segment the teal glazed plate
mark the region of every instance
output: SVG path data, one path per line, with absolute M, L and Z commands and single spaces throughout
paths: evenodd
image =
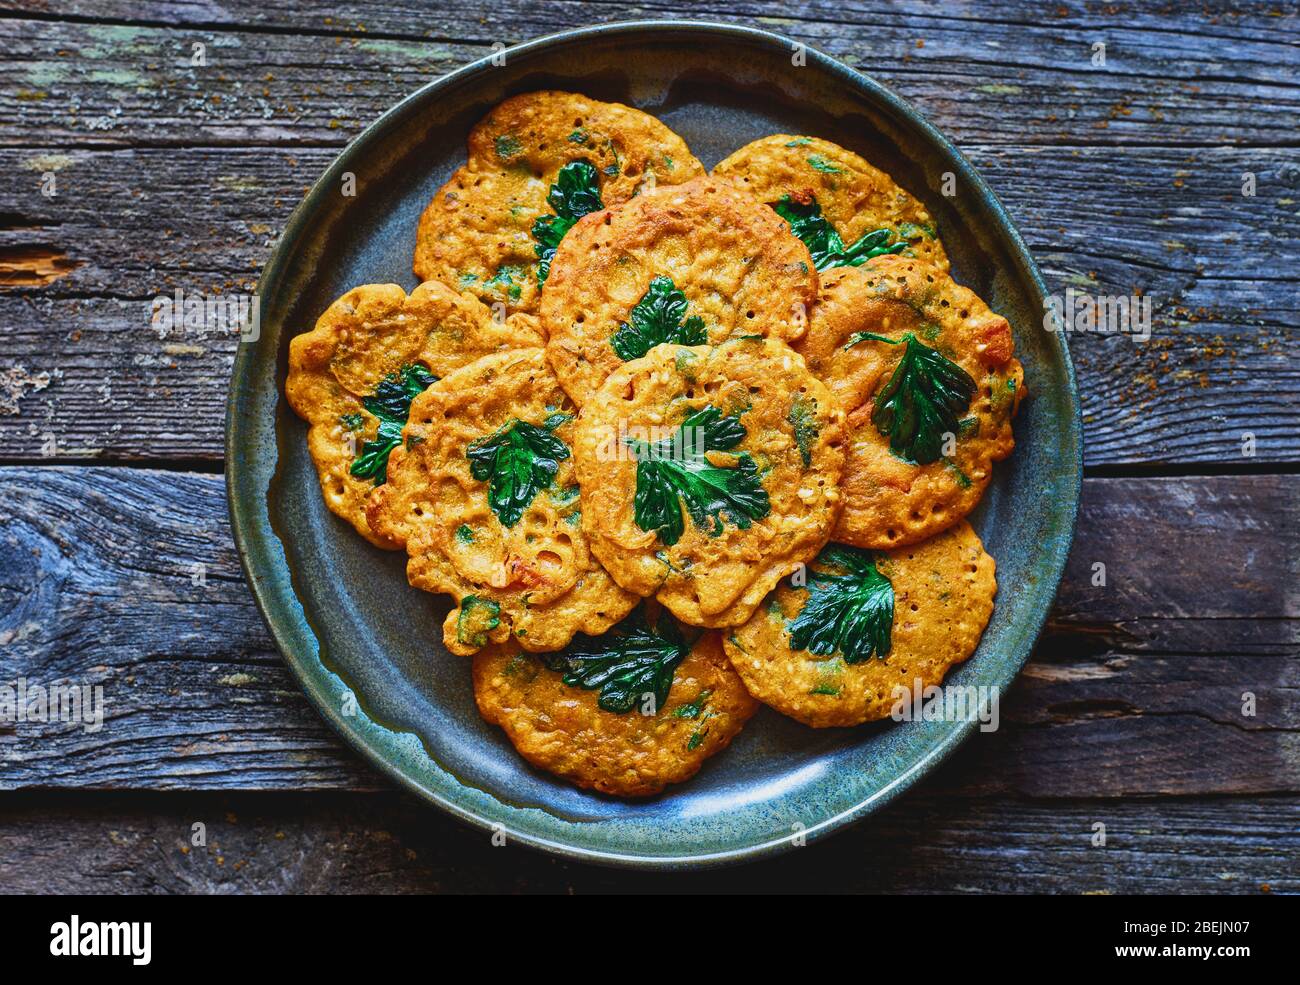
M 695 778 L 650 800 L 624 801 L 586 792 L 531 768 L 475 710 L 469 660 L 445 653 L 439 632 L 448 601 L 408 587 L 403 554 L 376 550 L 325 508 L 306 445 L 306 428 L 283 400 L 289 338 L 310 328 L 332 300 L 358 284 L 392 282 L 415 287 L 411 265 L 418 215 L 464 157 L 467 133 L 495 104 L 514 94 L 553 87 L 632 105 L 659 117 L 682 137 L 707 168 L 749 141 L 775 132 L 823 136 L 861 154 L 927 203 L 950 256 L 955 276 L 1011 321 L 1029 392 L 1016 421 L 1017 450 L 1000 466 L 972 521 L 996 561 L 1000 590 L 992 619 L 973 658 L 948 676 L 953 684 L 1008 687 L 1028 657 L 1054 598 L 1072 537 L 1081 482 L 1080 406 L 1064 336 L 1042 330 L 1045 285 L 1003 207 L 967 161 L 911 107 L 871 78 L 775 34 L 718 24 L 665 21 L 595 26 L 533 41 L 450 73 L 394 106 L 346 147 L 293 213 L 260 279 L 260 337 L 240 343 L 228 405 L 226 464 L 233 528 L 248 581 L 275 640 L 311 701 L 340 734 L 387 776 L 460 819 L 515 841 L 574 859 L 648 869 L 714 865 L 776 854 L 798 841 L 813 841 L 876 811 L 942 762 L 979 724 L 972 722 L 885 722 L 852 729 L 812 730 L 763 708 L 727 750 L 710 760 Z M 339 193 L 347 172 L 356 175 L 356 197 Z

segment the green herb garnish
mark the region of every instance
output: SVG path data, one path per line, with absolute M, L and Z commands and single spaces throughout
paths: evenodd
M 790 648 L 818 655 L 842 654 L 845 663 L 852 664 L 866 660 L 874 654 L 882 659 L 890 652 L 894 611 L 894 590 L 891 582 L 877 570 L 873 556 L 870 552 L 839 545 L 830 545 L 823 550 L 808 573 L 807 600 L 802 609 L 789 625 Z
M 786 420 L 793 426 L 795 440 L 805 469 L 811 465 L 811 451 L 812 445 L 819 435 L 819 426 L 816 420 L 817 403 L 814 398 L 798 397 L 792 403 Z
M 706 724 L 708 720 L 717 717 L 715 712 L 710 711 L 705 714 L 704 719 L 696 728 L 690 736 L 686 747 L 687 751 L 693 751 L 702 743 L 709 733 L 709 729 Z
M 959 418 L 967 409 L 977 387 L 975 380 L 958 365 L 916 339 L 912 333 L 906 333 L 901 341 L 907 342 L 904 354 L 889 380 L 876 394 L 872 419 L 880 433 L 889 437 L 891 450 L 906 460 L 922 466 L 940 459 L 944 433 L 956 433 Z
M 724 417 L 716 407 L 708 406 L 686 418 L 673 436 L 651 443 L 632 438 L 624 439 L 638 460 L 634 501 L 634 520 L 640 529 L 655 533 L 667 547 L 676 543 L 684 531 L 683 504 L 696 526 L 717 537 L 723 530 L 723 515 L 734 525 L 744 530 L 770 512 L 769 494 L 763 489 L 755 462 L 747 452 L 735 454 L 735 467 L 727 468 L 710 463 L 705 453 L 731 449 L 746 437 L 747 431 L 736 417 Z
M 886 227 L 865 234 L 852 244 L 846 247 L 840 235 L 822 213 L 820 206 L 812 196 L 806 204 L 785 195 L 772 207 L 790 226 L 791 230 L 807 247 L 818 270 L 843 266 L 857 266 L 876 256 L 901 252 L 908 245 L 905 239 L 890 243 L 893 233 Z
M 558 462 L 570 457 L 569 448 L 551 432 L 571 417 L 553 414 L 541 428 L 520 420 L 513 420 L 490 435 L 474 440 L 467 446 L 466 455 L 470 462 L 471 474 L 476 480 L 489 482 L 488 495 L 489 505 L 504 526 L 511 527 L 517 522 L 538 492 L 551 484 L 558 470 Z
M 865 341 L 877 341 L 892 345 L 898 344 L 898 340 L 882 335 L 865 331 L 860 331 L 851 334 L 843 347 L 845 351 Z
M 630 311 L 630 323 L 623 322 L 611 338 L 611 345 L 620 359 L 626 361 L 644 356 L 654 346 L 667 342 L 689 345 L 699 345 L 707 343 L 707 335 L 703 319 L 698 316 L 686 316 L 688 304 L 684 294 L 676 288 L 671 278 L 664 276 L 656 276 L 639 302 Z
M 340 416 L 340 424 L 346 429 L 354 432 L 360 430 L 364 425 L 364 416 L 359 412 L 345 414 Z
M 549 276 L 550 265 L 560 241 L 580 218 L 604 207 L 599 188 L 599 179 L 595 168 L 587 161 L 573 161 L 561 168 L 549 191 L 547 201 L 554 213 L 536 218 L 531 231 L 532 236 L 536 241 L 535 252 L 539 260 L 538 275 L 539 288 Z
M 518 139 L 511 135 L 500 135 L 495 138 L 494 143 L 496 154 L 501 160 L 506 160 L 519 154 L 522 149 L 522 145 Z
M 807 158 L 807 163 L 816 170 L 823 173 L 834 174 L 842 173 L 842 169 L 820 155 L 812 155 Z
M 401 367 L 398 372 L 388 374 L 378 384 L 374 393 L 362 400 L 363 407 L 380 422 L 374 439 L 365 442 L 350 469 L 351 474 L 360 478 L 371 478 L 377 486 L 386 482 L 386 471 L 390 453 L 401 441 L 402 430 L 408 419 L 411 401 L 437 379 L 422 366 L 415 364 Z
M 908 241 L 928 238 L 932 239 L 936 237 L 936 230 L 932 224 L 918 224 L 908 221 L 904 221 L 898 225 L 898 235 Z
M 953 459 L 949 458 L 944 458 L 943 460 L 945 467 L 951 474 L 955 482 L 959 488 L 964 489 L 970 488 L 972 484 L 971 480 L 967 474 L 961 469 Z
M 475 536 L 472 528 L 466 524 L 462 524 L 457 528 L 455 536 L 458 543 L 465 544 L 471 544 L 475 542 Z
M 562 507 L 570 505 L 577 501 L 580 495 L 580 487 L 576 484 L 559 489 L 552 488 L 547 492 L 552 502 L 558 507 Z
M 564 684 L 591 690 L 599 688 L 598 706 L 613 713 L 627 713 L 646 695 L 653 693 L 656 711 L 664 707 L 672 684 L 675 670 L 689 652 L 689 647 L 676 623 L 666 612 L 661 615 L 655 628 L 649 626 L 641 606 L 618 625 L 602 636 L 577 638 L 562 651 L 537 655 L 552 670 L 562 672 Z
M 712 689 L 703 689 L 693 702 L 680 705 L 673 714 L 677 717 L 694 719 L 700 716 L 708 699 L 712 693 Z
M 521 267 L 510 265 L 499 268 L 493 277 L 484 282 L 484 287 L 502 290 L 511 300 L 518 300 L 521 295 L 521 286 L 516 279 L 522 279 L 523 271 Z
M 457 620 L 457 641 L 467 646 L 482 647 L 487 644 L 489 633 L 500 625 L 500 607 L 497 602 L 474 595 L 469 595 L 462 599 Z

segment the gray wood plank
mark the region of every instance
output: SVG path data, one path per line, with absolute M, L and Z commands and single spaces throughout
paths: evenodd
M 332 7 L 329 15 L 244 1 L 219 5 L 87 0 L 55 3 L 6 0 L 12 19 L 0 22 L 0 143 L 165 144 L 275 142 L 339 142 L 415 85 L 489 51 L 493 42 L 513 43 L 570 27 L 641 17 L 657 19 L 683 15 L 677 4 L 649 3 L 635 7 L 599 2 L 536 4 L 479 0 L 439 8 L 436 17 L 415 0 L 375 7 L 361 2 Z M 818 3 L 799 5 L 709 0 L 689 7 L 688 16 L 766 27 L 815 46 L 895 86 L 957 140 L 1025 143 L 1161 143 L 1214 145 L 1231 142 L 1293 146 L 1300 95 L 1292 70 L 1297 14 L 1270 4 L 1206 4 L 1173 19 L 1164 12 L 1073 3 L 1028 13 L 987 2 L 948 10 L 927 4 Z M 208 68 L 197 70 L 188 64 L 192 41 L 209 44 Z M 43 11 L 50 17 L 83 16 L 89 23 L 19 19 Z M 1092 65 L 1093 44 L 1106 44 L 1106 65 Z
M 646 874 L 608 870 L 553 859 L 511 844 L 493 848 L 489 839 L 405 798 L 392 796 L 200 795 L 9 798 L 0 825 L 0 891 L 30 893 L 342 893 L 488 892 L 497 893 L 693 892 L 1086 893 L 1260 894 L 1300 892 L 1300 801 L 1294 798 L 1108 802 L 1066 800 L 1048 805 L 1010 800 L 971 801 L 919 791 L 848 831 L 778 858 L 707 873 Z M 1105 846 L 1092 845 L 1097 823 L 1105 826 Z M 195 824 L 202 824 L 205 844 L 194 845 Z
M 1048 798 L 1300 793 L 1300 643 L 1300 477 L 1296 476 L 1088 480 L 1076 546 L 1051 628 L 1028 668 L 1002 704 L 1002 729 L 974 740 L 936 781 L 964 797 L 1012 794 Z M 307 705 L 277 655 L 244 585 L 227 526 L 223 484 L 219 476 L 121 468 L 0 468 L 0 500 L 11 505 L 0 526 L 0 681 L 102 683 L 109 699 L 106 726 L 95 733 L 69 723 L 0 725 L 0 789 L 379 789 L 386 784 L 343 748 Z M 1242 694 L 1256 693 L 1257 714 L 1242 717 Z M 1107 587 L 1090 584 L 1096 562 L 1107 565 Z M 205 584 L 195 584 L 195 564 L 202 564 Z

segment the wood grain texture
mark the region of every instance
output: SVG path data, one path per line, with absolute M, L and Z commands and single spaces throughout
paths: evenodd
M 999 793 L 1049 798 L 1300 793 L 1300 642 L 1300 477 L 1250 476 L 1207 479 L 1089 479 L 1077 541 L 1050 630 L 1024 674 L 1003 701 L 1001 730 L 974 740 L 936 782 L 965 798 Z M 0 642 L 0 679 L 103 685 L 108 702 L 103 730 L 61 722 L 0 726 L 0 789 L 378 789 L 385 783 L 342 747 L 306 703 L 277 654 L 244 586 L 227 526 L 223 483 L 219 476 L 120 468 L 9 468 L 0 469 L 0 498 L 14 509 L 0 524 Z M 1107 585 L 1092 586 L 1093 564 L 1106 564 Z M 1242 694 L 1256 694 L 1256 715 L 1242 716 Z M 1213 569 L 1214 594 L 1205 595 L 1206 567 Z
M 0 891 L 86 893 L 411 893 L 418 892 L 595 893 L 715 892 L 1064 893 L 1292 893 L 1300 891 L 1300 836 L 1295 825 L 1300 799 L 1106 802 L 961 801 L 918 791 L 850 830 L 771 860 L 711 872 L 649 874 L 601 869 L 549 858 L 510 843 L 494 848 L 486 837 L 401 796 L 279 795 L 101 795 L 88 807 L 83 797 L 12 795 L 0 820 Z M 1106 845 L 1092 846 L 1096 824 L 1105 824 Z M 205 844 L 194 845 L 194 824 L 202 824 Z
M 443 13 L 435 29 L 405 5 L 336 10 L 325 16 L 243 2 L 213 7 L 180 3 L 23 6 L 30 12 L 80 21 L 0 19 L 0 132 L 0 168 L 17 177 L 0 194 L 0 325 L 11 343 L 0 357 L 0 459 L 34 459 L 53 446 L 65 458 L 136 462 L 217 459 L 221 453 L 224 394 L 234 343 L 232 337 L 160 337 L 148 323 L 148 299 L 178 289 L 209 295 L 250 290 L 288 213 L 350 135 L 411 89 L 479 54 L 493 41 L 626 16 L 617 6 L 587 3 L 522 9 L 483 3 Z M 1192 13 L 1178 21 L 1066 4 L 1040 25 L 979 4 L 947 17 L 925 4 L 815 4 L 771 25 L 879 74 L 960 142 L 1006 201 L 1055 291 L 1150 295 L 1156 308 L 1152 341 L 1075 335 L 1089 466 L 1209 463 L 1256 466 L 1300 461 L 1300 283 L 1295 218 L 1300 172 L 1293 150 L 1300 89 L 1281 67 L 1297 18 L 1235 7 Z M 762 4 L 698 12 L 747 22 L 779 8 Z M 1088 62 L 1094 37 L 1109 44 L 1105 71 Z M 38 192 L 46 174 L 54 174 L 60 193 L 51 200 Z M 189 64 L 195 40 L 207 44 L 204 67 Z M 1254 458 L 1242 458 L 1244 434 L 1255 436 Z M 1258 181 L 1254 197 L 1240 192 L 1247 172 Z M 971 22 L 978 22 L 982 44 L 970 44 Z
M 237 0 L 0 0 L 0 235 L 0 464 L 0 603 L 0 681 L 104 683 L 111 704 L 105 730 L 0 723 L 0 891 L 158 892 L 537 891 L 1300 892 L 1300 475 L 1162 473 L 1295 471 L 1300 458 L 1300 238 L 1297 233 L 1300 11 L 1291 3 L 1214 0 L 1191 7 L 1064 0 L 1050 4 L 723 0 L 528 4 L 482 0 L 432 8 L 420 0 L 341 0 L 327 8 Z M 1092 474 L 1143 476 L 1086 480 L 1078 538 L 1055 610 L 1034 657 L 1002 704 L 1002 730 L 975 738 L 914 792 L 852 831 L 781 859 L 705 875 L 639 876 L 572 865 L 486 840 L 399 794 L 343 747 L 306 704 L 257 616 L 231 545 L 219 468 L 233 338 L 157 332 L 149 323 L 149 299 L 177 288 L 212 295 L 250 290 L 290 210 L 346 142 L 402 95 L 504 43 L 612 20 L 680 16 L 765 26 L 823 50 L 889 84 L 962 148 L 1007 205 L 1054 291 L 1150 295 L 1155 308 L 1152 340 L 1073 336 Z M 208 847 L 189 845 L 193 822 L 207 824 Z M 1090 847 L 1095 823 L 1107 825 L 1108 847 Z M 1242 716 L 1243 693 L 1256 695 L 1256 715 Z M 1090 63 L 1096 42 L 1106 44 L 1106 65 Z
M 477 0 L 431 9 L 417 0 L 379 6 L 353 0 L 324 11 L 243 1 L 214 4 L 120 0 L 4 0 L 12 19 L 2 24 L 0 141 L 15 144 L 79 143 L 101 145 L 341 142 L 418 83 L 488 53 L 495 42 L 510 44 L 573 27 L 639 18 L 711 19 L 768 28 L 825 51 L 899 89 L 943 130 L 962 142 L 1219 145 L 1232 142 L 1294 147 L 1300 88 L 1288 68 L 1298 27 L 1295 11 L 1276 4 L 1212 3 L 1177 12 L 1074 2 L 1021 11 L 988 1 L 949 9 L 926 3 L 817 2 L 797 5 L 766 2 L 649 3 L 637 6 L 600 2 L 537 4 Z M 194 41 L 207 44 L 207 66 L 190 65 Z M 1106 64 L 1093 66 L 1093 44 L 1106 44 Z

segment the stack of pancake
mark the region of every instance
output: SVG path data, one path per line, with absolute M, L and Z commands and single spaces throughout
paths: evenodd
M 616 795 L 645 796 L 688 778 L 739 732 L 761 702 L 811 727 L 850 726 L 888 717 L 902 694 L 920 693 L 973 653 L 994 606 L 994 563 L 966 519 L 1013 444 L 1011 421 L 1025 389 L 1008 322 L 953 279 L 934 221 L 922 203 L 857 154 L 815 136 L 771 135 L 741 148 L 707 173 L 682 140 L 652 115 L 570 93 L 538 91 L 500 103 L 469 135 L 467 161 L 437 193 L 420 220 L 413 266 L 422 283 L 409 294 L 395 284 L 354 287 L 291 343 L 287 399 L 303 419 L 327 506 L 379 549 L 406 550 L 411 585 L 453 599 L 443 630 L 446 651 L 472 658 L 476 703 L 528 761 L 581 786 Z

